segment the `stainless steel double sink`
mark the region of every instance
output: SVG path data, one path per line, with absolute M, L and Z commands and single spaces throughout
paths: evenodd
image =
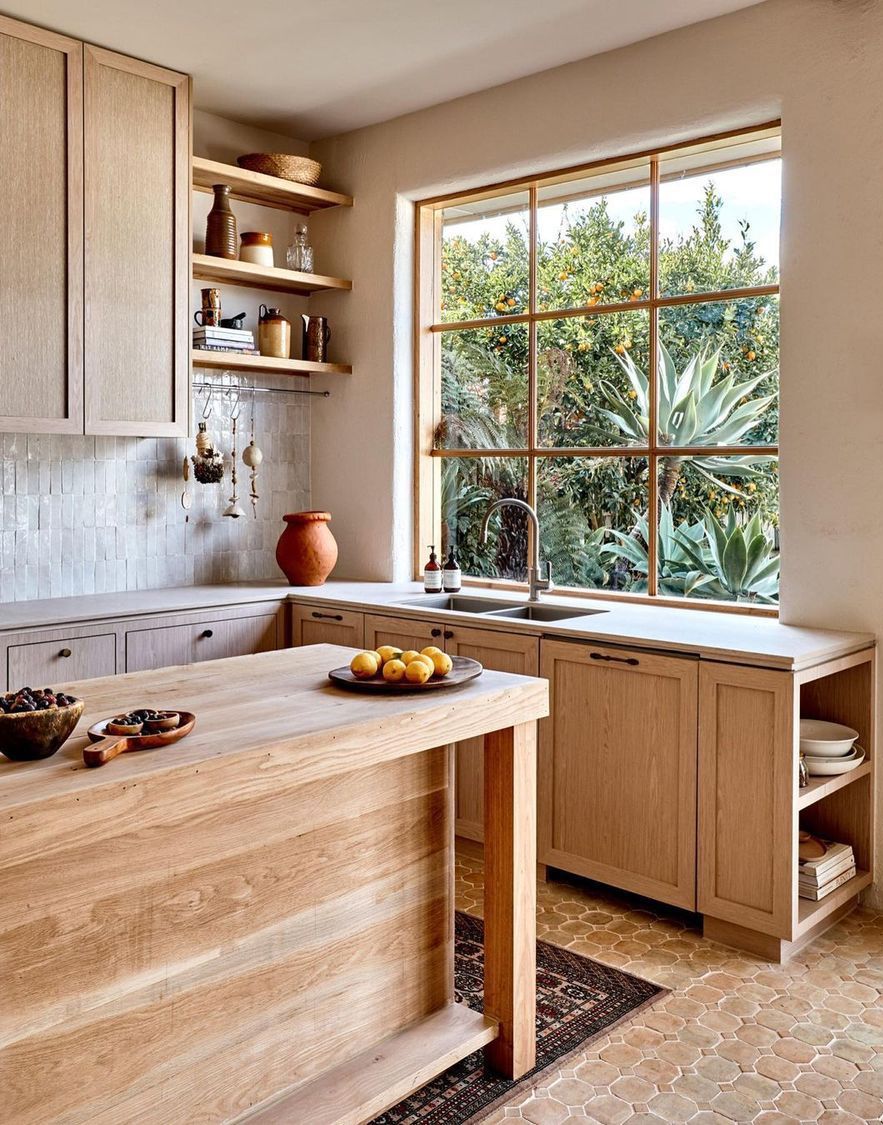
M 554 606 L 543 603 L 515 603 L 498 599 L 456 594 L 452 595 L 430 595 L 400 602 L 402 606 L 457 612 L 504 619 L 550 623 L 577 619 L 607 612 L 599 609 L 580 609 L 573 607 Z

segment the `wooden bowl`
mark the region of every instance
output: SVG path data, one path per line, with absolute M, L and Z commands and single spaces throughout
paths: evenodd
M 0 753 L 14 761 L 33 761 L 47 758 L 54 754 L 70 736 L 84 711 L 84 701 L 79 700 L 72 704 L 47 710 L 8 714 L 0 714 Z

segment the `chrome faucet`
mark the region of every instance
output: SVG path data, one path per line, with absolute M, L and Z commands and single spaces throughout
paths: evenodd
M 535 510 L 523 500 L 507 497 L 493 501 L 486 510 L 481 529 L 481 543 L 487 543 L 488 526 L 491 515 L 503 506 L 512 506 L 525 510 L 532 525 L 533 535 L 531 563 L 528 567 L 529 603 L 539 602 L 539 592 L 551 590 L 553 586 L 550 561 L 546 563 L 546 577 L 540 578 L 539 543 L 539 522 Z

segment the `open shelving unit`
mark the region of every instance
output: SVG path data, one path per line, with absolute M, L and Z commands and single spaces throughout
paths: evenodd
M 821 836 L 852 845 L 857 871 L 853 878 L 819 901 L 798 898 L 794 931 L 797 942 L 812 936 L 828 921 L 851 908 L 857 895 L 873 882 L 875 738 L 874 722 L 875 666 L 874 652 L 868 651 L 838 660 L 821 675 L 805 674 L 799 677 L 799 713 L 801 718 L 817 718 L 845 724 L 859 732 L 858 744 L 866 751 L 865 761 L 853 770 L 838 776 L 811 777 L 808 786 L 798 790 L 796 806 L 800 828 Z M 799 744 L 799 732 L 795 732 L 795 742 Z
M 301 214 L 307 214 L 332 207 L 352 207 L 352 197 L 324 189 L 292 182 L 200 157 L 193 157 L 192 177 L 194 190 L 210 192 L 214 184 L 223 183 L 229 185 L 233 199 Z M 352 290 L 352 282 L 346 279 L 273 267 L 265 267 L 248 262 L 192 253 L 192 278 L 218 285 L 233 285 L 268 291 L 306 296 L 319 292 Z M 352 366 L 340 363 L 318 363 L 290 358 L 284 359 L 232 352 L 208 351 L 193 348 L 191 352 L 192 367 L 281 375 L 308 376 L 312 374 L 352 374 Z
M 210 193 L 214 184 L 221 183 L 229 184 L 232 198 L 242 201 L 305 214 L 331 207 L 351 207 L 354 201 L 350 196 L 312 186 L 295 183 L 235 166 L 195 156 L 193 160 L 193 188 Z
M 350 365 L 331 363 L 319 363 L 294 359 L 288 359 L 230 352 L 192 349 L 192 365 L 204 368 L 242 371 L 252 374 L 260 373 L 282 375 L 296 375 L 325 374 L 344 375 L 353 373 Z

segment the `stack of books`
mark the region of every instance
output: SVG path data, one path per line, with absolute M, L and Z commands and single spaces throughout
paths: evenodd
M 820 900 L 854 877 L 856 873 L 855 859 L 851 845 L 824 840 L 818 841 L 825 846 L 825 853 L 818 858 L 799 860 L 798 877 L 798 889 L 799 897 L 816 901 Z
M 243 329 L 234 329 L 209 326 L 193 329 L 193 348 L 201 350 L 222 351 L 254 354 L 256 350 L 252 331 Z

